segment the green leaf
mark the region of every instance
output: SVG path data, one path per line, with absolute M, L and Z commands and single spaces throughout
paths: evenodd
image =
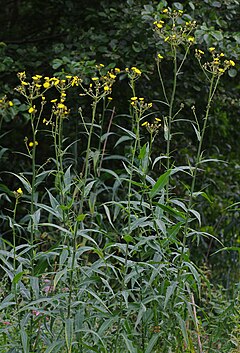
M 67 271 L 67 268 L 64 268 L 64 269 L 56 273 L 56 277 L 55 275 L 53 286 L 54 284 L 54 291 L 55 289 L 57 285 L 57 284 L 63 275 L 65 275 Z
M 175 312 L 175 314 L 177 318 L 182 332 L 184 339 L 185 342 L 188 348 L 189 345 L 189 340 L 186 326 L 185 322 L 182 318 L 178 312 Z
M 146 348 L 145 353 L 153 353 L 154 351 L 154 347 L 157 342 L 160 335 L 161 334 L 154 334 L 151 338 L 149 342 L 147 347 Z
M 174 281 L 171 285 L 167 287 L 167 288 L 164 304 L 164 309 L 165 309 L 171 296 L 172 296 L 177 286 L 178 282 Z
M 12 281 L 12 283 L 17 284 L 20 280 L 22 277 L 24 273 L 25 272 L 19 272 L 19 273 L 15 275 Z
M 68 351 L 68 353 L 71 353 L 72 351 L 73 332 L 73 319 L 66 319 L 65 324 L 65 338 Z
M 170 173 L 171 175 L 171 170 L 166 171 L 164 174 L 160 176 L 155 184 L 152 188 L 149 193 L 150 198 L 152 198 L 162 190 L 167 183 L 169 179 Z
M 84 221 L 84 220 L 86 216 L 86 214 L 81 214 L 77 216 L 76 220 L 77 222 L 81 222 Z
M 62 348 L 64 344 L 64 342 L 62 341 L 56 341 L 58 342 L 53 342 L 49 347 L 48 345 L 47 351 L 46 349 L 45 353 L 53 353 L 62 352 Z M 61 348 L 61 352 L 60 350 Z
M 128 243 L 134 242 L 132 241 L 134 240 L 132 236 L 128 234 L 127 234 L 123 236 L 123 239 Z
M 123 333 L 122 336 L 125 342 L 126 346 L 128 350 L 128 353 L 137 353 L 137 350 L 133 345 L 132 341 L 129 339 L 127 337 L 125 333 Z
M 21 175 L 17 175 L 16 173 L 10 172 L 8 173 L 11 174 L 18 178 L 20 180 L 24 187 L 27 191 L 27 192 L 31 194 L 32 190 L 30 182 L 23 176 Z
M 20 333 L 21 339 L 23 350 L 24 353 L 29 353 L 29 343 L 28 336 L 26 332 L 23 328 L 21 328 Z

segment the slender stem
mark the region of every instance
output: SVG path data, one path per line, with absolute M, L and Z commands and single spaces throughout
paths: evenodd
M 94 125 L 95 118 L 96 114 L 96 110 L 98 101 L 98 98 L 96 97 L 93 102 L 92 105 L 92 115 L 91 124 L 88 136 L 87 149 L 86 148 L 85 166 L 83 182 L 82 189 L 82 193 L 80 203 L 80 214 L 82 213 L 83 205 L 85 196 L 84 191 L 86 184 L 88 174 L 89 164 L 89 159 L 91 143 Z
M 169 106 L 169 101 L 167 96 L 164 83 L 161 72 L 160 66 L 160 62 L 158 60 L 157 62 L 157 68 L 160 81 L 162 88 L 163 94 L 166 102 Z
M 104 141 L 103 147 L 102 150 L 101 158 L 98 169 L 98 176 L 100 176 L 101 169 L 104 156 L 107 144 L 108 136 L 108 135 L 110 131 L 113 119 L 115 112 L 115 106 L 112 111 L 112 112 L 108 126 L 107 133 L 107 135 Z
M 67 318 L 70 318 L 71 314 L 71 307 L 73 292 L 73 279 L 75 264 L 76 255 L 77 247 L 77 239 L 78 221 L 76 221 L 74 226 L 72 244 L 72 257 L 70 270 L 69 287 L 69 292 L 67 310 Z
M 183 250 L 186 244 L 187 234 L 190 216 L 190 211 L 192 207 L 193 201 L 193 196 L 195 188 L 196 180 L 198 169 L 198 167 L 201 162 L 202 156 L 201 157 L 202 147 L 203 141 L 206 129 L 210 111 L 212 100 L 218 84 L 219 82 L 219 76 L 215 82 L 215 77 L 213 74 L 212 77 L 209 90 L 208 100 L 206 112 L 204 117 L 204 121 L 202 129 L 200 136 L 200 140 L 198 145 L 198 149 L 196 159 L 195 167 L 193 173 L 192 182 L 190 191 L 190 195 L 188 204 L 188 208 L 186 216 L 186 220 L 184 228 L 183 246 Z
M 173 51 L 173 65 L 174 63 L 173 72 L 173 84 L 171 97 L 169 107 L 169 112 L 167 122 L 167 149 L 166 153 L 167 157 L 167 170 L 171 169 L 170 168 L 170 153 L 171 133 L 171 127 L 173 116 L 173 107 L 175 98 L 177 83 L 177 55 L 176 48 L 174 45 L 172 49 Z M 169 180 L 166 186 L 166 198 L 168 201 L 169 188 Z

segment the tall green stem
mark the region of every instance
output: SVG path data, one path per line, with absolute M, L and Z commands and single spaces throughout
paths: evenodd
M 215 81 L 215 76 L 213 73 L 212 77 L 209 90 L 207 107 L 205 115 L 203 121 L 203 126 L 201 131 L 197 154 L 196 159 L 195 167 L 193 172 L 192 181 L 190 192 L 190 195 L 188 204 L 188 208 L 186 216 L 186 220 L 184 228 L 183 246 L 183 250 L 186 244 L 187 235 L 190 216 L 190 211 L 192 207 L 193 201 L 193 197 L 195 188 L 196 180 L 199 164 L 201 163 L 202 157 L 202 146 L 208 121 L 211 105 L 219 80 L 219 76 Z
M 88 136 L 87 148 L 86 151 L 84 175 L 82 189 L 82 194 L 80 202 L 80 214 L 82 213 L 85 194 L 84 190 L 86 185 L 88 173 L 89 171 L 89 159 L 91 143 L 94 125 L 98 100 L 97 96 L 93 101 L 92 106 L 92 115 L 91 124 Z
M 177 55 L 176 48 L 174 45 L 172 49 L 173 51 L 173 83 L 171 97 L 169 107 L 169 112 L 167 122 L 167 149 L 166 153 L 167 157 L 167 170 L 171 169 L 170 168 L 170 154 L 171 134 L 171 128 L 173 117 L 173 107 L 175 98 L 177 83 Z M 166 198 L 168 201 L 169 187 L 169 181 L 166 186 Z

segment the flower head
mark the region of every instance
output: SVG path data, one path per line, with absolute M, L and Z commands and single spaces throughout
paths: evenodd
M 16 191 L 19 196 L 22 196 L 23 194 L 23 192 L 21 188 L 18 188 L 17 191 Z

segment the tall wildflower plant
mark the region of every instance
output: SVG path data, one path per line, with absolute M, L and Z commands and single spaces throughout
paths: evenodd
M 169 57 L 173 65 L 172 85 L 170 90 L 165 84 L 161 66 L 165 58 L 163 53 L 157 52 L 157 70 L 159 75 L 161 102 L 167 109 L 167 116 L 160 116 L 146 95 L 138 95 L 138 83 L 145 70 L 134 66 L 127 69 L 109 69 L 99 64 L 87 83 L 81 76 L 61 75 L 55 77 L 33 76 L 28 80 L 25 72 L 19 73 L 20 84 L 16 90 L 24 97 L 31 133 L 25 140 L 26 152 L 25 156 L 31 160 L 31 170 L 24 174 L 14 174 L 22 185 L 13 193 L 5 186 L 6 195 L 14 201 L 11 216 L 2 215 L 4 222 L 9 222 L 13 242 L 3 239 L 4 247 L 0 254 L 7 290 L 1 291 L 0 342 L 2 352 L 46 353 L 57 352 L 79 353 L 96 352 L 166 353 L 173 352 L 213 352 L 216 347 L 211 331 L 217 320 L 216 316 L 209 330 L 205 329 L 207 313 L 200 307 L 203 288 L 210 288 L 210 284 L 190 258 L 189 243 L 195 234 L 202 235 L 194 226 L 196 220 L 200 221 L 200 215 L 194 208 L 196 198 L 200 193 L 195 190 L 199 170 L 204 162 L 202 148 L 212 102 L 221 76 L 235 63 L 211 47 L 207 55 L 200 49 L 196 49 L 195 56 L 209 84 L 208 101 L 203 119 L 199 118 L 193 106 L 190 122 L 196 134 L 197 152 L 195 161 L 186 166 L 177 166 L 172 153 L 173 125 L 184 106 L 177 107 L 176 95 L 179 76 L 195 42 L 193 34 L 196 23 L 185 19 L 184 11 L 164 7 L 152 24 L 158 40 L 169 47 Z M 130 87 L 129 114 L 116 115 L 117 104 L 114 100 L 114 85 L 118 74 L 127 78 Z M 175 195 L 171 184 L 175 174 L 185 171 L 192 178 L 186 200 Z M 41 165 L 36 161 L 44 139 L 43 131 L 52 141 L 52 152 Z M 65 125 L 78 113 L 80 134 L 69 143 Z M 81 140 L 81 159 L 70 158 L 72 146 Z M 78 93 L 78 112 L 74 111 L 70 103 L 72 90 Z M 163 156 L 158 145 L 162 133 L 166 143 L 166 152 Z M 230 305 L 220 318 L 223 322 L 229 313 L 235 318 L 236 313 Z M 0 109 L 9 109 L 12 105 L 5 98 L 0 101 Z M 163 160 L 167 161 L 160 175 L 156 175 L 156 167 Z M 218 344 L 219 352 L 226 353 L 225 346 Z M 207 308 L 212 302 L 206 295 L 205 302 Z M 235 319 L 231 319 L 229 331 L 234 324 Z M 127 126 L 121 123 L 127 117 Z M 234 339 L 238 330 L 233 330 Z M 161 153 L 155 157 L 156 149 Z M 228 345 L 228 353 L 232 346 Z

